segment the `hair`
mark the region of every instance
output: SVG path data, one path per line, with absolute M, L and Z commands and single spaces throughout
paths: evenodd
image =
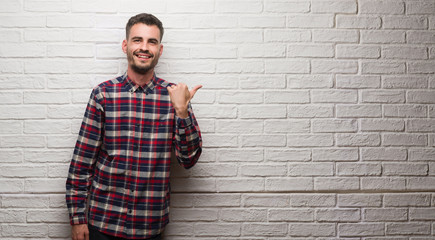
M 141 23 L 146 24 L 144 25 L 152 26 L 154 25 L 158 27 L 160 31 L 160 41 L 162 40 L 164 32 L 163 24 L 162 23 L 158 18 L 151 14 L 145 13 L 140 13 L 142 14 L 138 14 L 130 18 L 126 26 L 126 39 L 128 39 L 130 32 L 131 27 L 136 24 Z

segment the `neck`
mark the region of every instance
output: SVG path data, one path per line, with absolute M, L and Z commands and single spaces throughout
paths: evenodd
M 141 74 L 134 71 L 128 67 L 127 74 L 134 83 L 140 86 L 144 86 L 148 84 L 151 80 L 154 75 L 154 69 L 149 70 L 149 71 L 144 74 Z

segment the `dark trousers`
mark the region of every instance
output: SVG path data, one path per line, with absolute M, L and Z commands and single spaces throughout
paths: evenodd
M 124 240 L 126 239 L 122 238 L 112 236 L 102 233 L 90 225 L 88 225 L 89 231 L 89 239 L 92 240 Z M 162 239 L 161 234 L 158 235 L 151 238 L 143 239 L 146 240 L 160 240 Z

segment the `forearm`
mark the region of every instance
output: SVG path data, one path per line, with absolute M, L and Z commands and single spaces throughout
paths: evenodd
M 176 124 L 177 124 L 174 142 L 174 145 L 176 156 L 181 165 L 186 168 L 190 168 L 196 164 L 202 151 L 202 140 L 200 131 L 196 120 L 193 113 L 189 112 L 188 117 L 183 119 L 176 117 Z

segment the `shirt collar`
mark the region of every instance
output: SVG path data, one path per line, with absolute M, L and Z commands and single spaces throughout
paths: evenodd
M 129 76 L 125 73 L 122 80 L 127 91 L 131 92 L 132 93 L 138 91 L 148 93 L 152 92 L 154 90 L 156 81 L 156 75 L 154 74 L 152 78 L 149 82 L 149 83 L 144 86 L 143 87 L 133 82 Z

